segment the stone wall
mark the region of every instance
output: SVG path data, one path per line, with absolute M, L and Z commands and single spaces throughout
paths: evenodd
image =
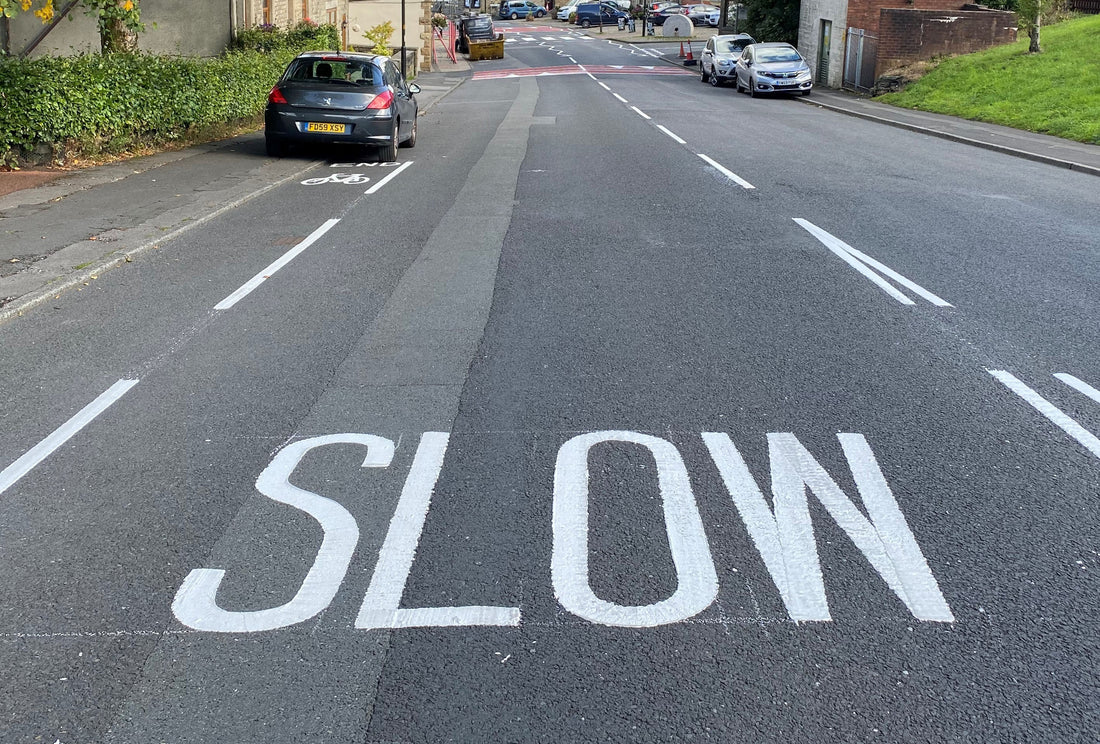
M 883 8 L 877 25 L 878 49 L 875 72 L 876 77 L 888 70 L 908 63 L 942 56 L 975 52 L 992 46 L 1016 41 L 1017 19 L 1014 13 L 1003 11 L 919 10 L 913 9 Z
M 243 12 L 243 2 L 235 8 L 224 0 L 195 0 L 185 3 L 174 0 L 142 0 L 140 7 L 146 30 L 138 36 L 138 47 L 143 52 L 192 56 L 215 56 L 223 52 L 230 39 L 233 16 Z M 95 21 L 86 15 L 82 6 L 78 7 L 57 25 L 33 51 L 30 56 L 59 56 L 99 51 L 99 37 Z M 30 13 L 19 13 L 11 22 L 11 45 L 13 54 L 19 54 L 45 26 Z M 66 3 L 60 0 L 54 6 L 60 10 Z

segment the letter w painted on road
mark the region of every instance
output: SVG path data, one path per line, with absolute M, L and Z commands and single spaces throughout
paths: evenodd
M 837 434 L 869 518 L 865 517 L 792 433 L 768 433 L 774 513 L 729 436 L 718 432 L 701 434 L 749 533 L 777 587 L 790 617 L 796 621 L 831 621 L 806 493 L 807 487 L 916 618 L 927 621 L 954 622 L 953 615 L 864 437 L 858 434 Z

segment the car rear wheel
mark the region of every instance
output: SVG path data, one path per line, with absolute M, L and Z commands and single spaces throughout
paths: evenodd
M 545 13 L 541 11 L 537 11 L 535 15 L 536 18 L 542 18 L 545 14 Z
M 402 147 L 409 148 L 415 147 L 417 135 L 417 119 L 414 118 L 410 135 L 401 145 Z
M 518 13 L 514 12 L 510 15 L 510 20 L 517 20 L 519 17 Z
M 580 22 L 581 27 L 585 28 L 589 28 L 591 25 L 591 21 L 587 19 L 585 19 Z
M 270 157 L 282 157 L 286 155 L 287 151 L 287 145 L 283 140 L 277 137 L 269 135 L 265 137 L 265 144 L 266 154 Z
M 389 142 L 380 148 L 379 153 L 380 160 L 383 162 L 395 162 L 397 159 L 399 122 L 395 122 Z

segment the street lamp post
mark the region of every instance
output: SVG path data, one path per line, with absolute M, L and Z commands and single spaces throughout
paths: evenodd
M 402 77 L 407 79 L 406 68 L 406 53 L 405 49 L 406 39 L 406 0 L 401 0 L 401 69 Z

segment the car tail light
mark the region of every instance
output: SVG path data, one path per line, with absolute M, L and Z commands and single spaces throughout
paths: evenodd
M 268 98 L 268 102 L 274 104 L 288 104 L 287 100 L 280 89 L 276 86 L 270 91 Z
M 393 101 L 394 97 L 392 91 L 386 90 L 374 97 L 368 105 L 367 109 L 379 110 L 389 108 Z

